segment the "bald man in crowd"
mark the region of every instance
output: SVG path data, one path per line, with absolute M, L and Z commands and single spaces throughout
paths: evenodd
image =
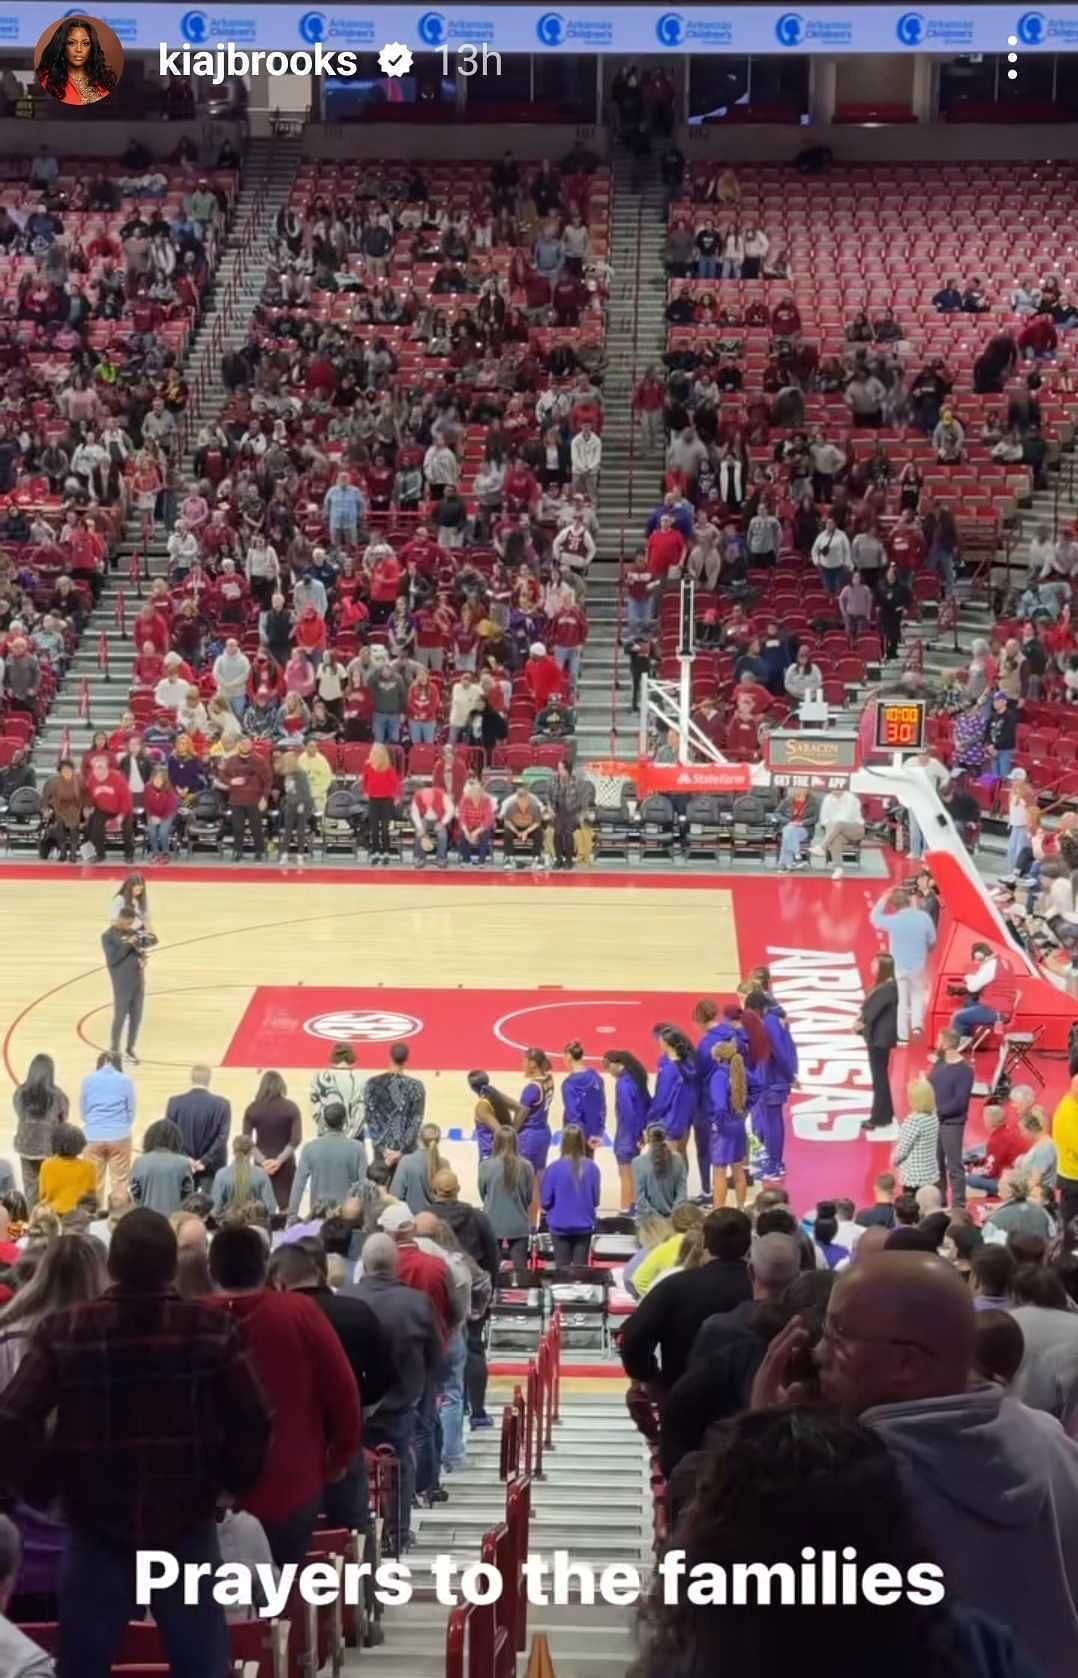
M 889 1251 L 852 1265 L 837 1281 L 816 1355 L 822 1397 L 879 1432 L 901 1468 L 929 1553 L 943 1565 L 948 1595 L 1005 1623 L 1045 1678 L 1073 1678 L 1078 1637 L 1078 1449 L 1054 1417 L 1029 1409 L 999 1385 L 985 1382 L 974 1374 L 975 1324 L 968 1288 L 955 1269 L 934 1254 Z M 804 1402 L 806 1389 L 788 1374 L 808 1349 L 808 1333 L 795 1319 L 772 1341 L 753 1385 L 752 1407 Z

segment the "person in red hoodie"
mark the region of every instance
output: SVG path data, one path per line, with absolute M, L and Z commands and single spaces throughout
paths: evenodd
M 648 570 L 660 583 L 665 581 L 670 572 L 681 565 L 684 559 L 687 545 L 684 537 L 676 527 L 672 514 L 662 513 L 658 527 L 647 540 L 646 553 Z
M 924 534 L 912 508 L 904 508 L 892 530 L 887 545 L 889 558 L 901 574 L 907 575 L 920 569 L 925 558 L 927 547 Z
M 170 632 L 168 620 L 147 604 L 136 617 L 132 625 L 132 638 L 135 644 L 145 649 L 146 642 L 150 643 L 153 651 L 164 657 L 170 649 Z
M 435 542 L 426 526 L 418 526 L 412 540 L 403 547 L 400 554 L 402 564 L 417 575 L 432 579 L 439 567 L 452 563 L 449 554 Z
M 577 605 L 562 607 L 554 618 L 551 628 L 551 637 L 554 659 L 567 678 L 570 690 L 575 689 L 579 675 L 581 651 L 588 638 L 588 622 L 583 610 Z
M 110 763 L 107 757 L 95 757 L 91 763 L 86 785 L 86 799 L 90 809 L 87 825 L 87 838 L 94 848 L 97 861 L 104 861 L 106 852 L 106 829 L 110 820 L 120 817 L 125 860 L 130 866 L 134 860 L 133 801 L 129 783 Z
M 327 645 L 327 635 L 325 622 L 313 605 L 305 607 L 293 631 L 293 644 L 303 651 L 316 669 L 320 663 Z
M 276 1567 L 305 1562 L 326 1485 L 342 1479 L 359 1450 L 362 1430 L 361 1399 L 354 1374 L 336 1333 L 319 1307 L 296 1292 L 278 1292 L 267 1286 L 268 1245 L 260 1231 L 248 1224 L 219 1229 L 210 1248 L 210 1271 L 219 1292 L 208 1300 L 238 1323 L 245 1349 L 269 1401 L 273 1419 L 268 1457 L 255 1486 L 241 1499 L 241 1506 L 262 1522 Z
M 362 772 L 362 785 L 368 800 L 369 822 L 369 853 L 372 866 L 388 866 L 391 860 L 390 824 L 396 812 L 401 790 L 401 778 L 385 745 L 376 744 L 372 748 Z
M 136 685 L 150 688 L 154 688 L 164 675 L 164 664 L 163 655 L 157 651 L 152 640 L 147 639 L 141 642 L 141 650 L 133 664 L 133 680 Z
M 401 562 L 394 550 L 385 543 L 378 548 L 371 569 L 370 598 L 370 613 L 372 622 L 383 625 L 392 614 L 397 597 L 400 593 L 403 574 Z
M 528 659 L 524 668 L 525 684 L 535 703 L 537 711 L 541 710 L 555 694 L 564 696 L 564 679 L 562 671 L 554 658 L 549 655 L 544 643 L 536 642 L 531 645 Z
M 540 494 L 538 482 L 525 461 L 515 456 L 510 462 L 504 477 L 503 492 L 506 516 L 513 517 L 525 512 L 534 517 L 538 509 Z

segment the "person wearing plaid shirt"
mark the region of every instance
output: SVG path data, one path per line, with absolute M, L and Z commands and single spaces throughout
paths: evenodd
M 940 1176 L 938 1156 L 939 1126 L 934 1089 L 926 1077 L 916 1077 L 908 1085 L 909 1116 L 900 1124 L 899 1137 L 892 1152 L 891 1164 L 899 1174 L 905 1191 L 912 1192 L 927 1184 L 938 1184 Z
M 70 1532 L 60 1588 L 59 1670 L 83 1678 L 105 1678 L 135 1607 L 135 1551 L 164 1549 L 184 1564 L 220 1565 L 216 1518 L 219 1500 L 247 1495 L 262 1473 L 270 1442 L 271 1416 L 263 1391 L 245 1352 L 239 1326 L 226 1314 L 175 1293 L 176 1238 L 165 1217 L 140 1207 L 126 1214 L 113 1233 L 107 1258 L 113 1285 L 96 1301 L 57 1312 L 39 1323 L 12 1382 L 0 1393 L 0 1490 L 42 1508 L 58 1497 Z M 174 1678 L 227 1678 L 231 1655 L 224 1612 L 205 1585 L 196 1604 L 184 1604 L 180 1585 L 154 1594 L 154 1609 Z

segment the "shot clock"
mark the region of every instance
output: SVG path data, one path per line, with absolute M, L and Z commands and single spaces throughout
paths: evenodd
M 916 700 L 904 700 L 891 702 L 879 701 L 876 713 L 875 746 L 876 750 L 914 754 L 924 750 L 925 728 L 925 702 Z

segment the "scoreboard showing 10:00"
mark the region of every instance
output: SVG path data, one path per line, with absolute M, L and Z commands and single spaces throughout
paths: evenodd
M 924 750 L 926 708 L 924 701 L 880 702 L 877 706 L 875 740 L 876 749 L 895 752 L 916 753 Z

